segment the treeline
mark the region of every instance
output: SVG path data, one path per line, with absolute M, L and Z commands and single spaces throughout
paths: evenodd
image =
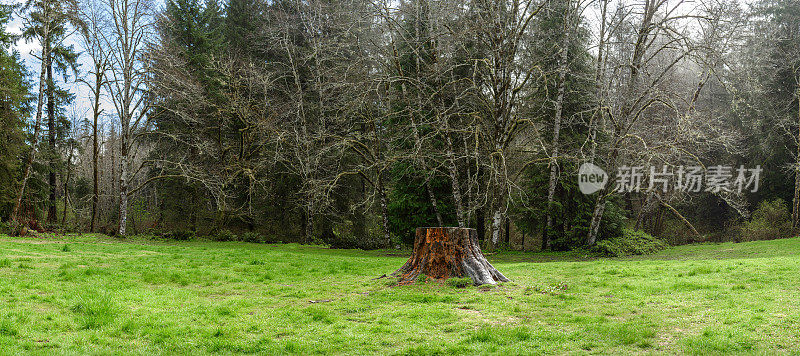
M 419 226 L 460 226 L 477 228 L 487 245 L 526 249 L 569 249 L 627 236 L 622 230 L 641 230 L 670 242 L 781 237 L 797 228 L 800 194 L 800 103 L 800 1 L 762 0 L 745 9 L 736 0 L 577 1 L 573 0 L 471 1 L 296 0 L 168 0 L 162 8 L 147 0 L 30 1 L 21 7 L 2 7 L 2 132 L 0 164 L 0 217 L 14 234 L 26 229 L 106 232 L 112 234 L 210 235 L 224 240 L 240 234 L 250 241 L 321 242 L 332 246 L 370 248 L 408 243 Z M 24 20 L 23 39 L 38 45 L 39 68 L 24 65 L 13 49 L 18 37 L 7 29 L 14 14 Z M 583 195 L 578 186 L 578 167 L 588 162 L 605 169 L 610 181 L 599 192 Z M 682 185 L 683 167 L 698 167 L 705 185 L 726 177 L 729 185 L 693 190 Z M 641 188 L 619 193 L 621 172 L 642 166 Z M 751 177 L 759 166 L 758 189 L 735 190 L 739 167 Z M 646 189 L 656 176 L 672 178 L 657 189 Z M 74 81 L 82 84 L 76 93 L 63 89 Z

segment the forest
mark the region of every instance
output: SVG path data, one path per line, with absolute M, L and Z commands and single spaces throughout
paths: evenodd
M 335 248 L 397 248 L 412 244 L 417 226 L 474 227 L 484 249 L 555 251 L 597 249 L 607 252 L 700 242 L 747 241 L 787 237 L 797 230 L 800 210 L 800 2 L 795 0 L 507 0 L 432 1 L 428 0 L 29 0 L 0 7 L 0 109 L 0 227 L 11 236 L 51 232 L 95 232 L 120 237 L 140 235 L 179 240 L 204 237 L 217 241 L 320 244 Z M 605 173 L 608 183 L 587 195 L 580 186 L 581 167 L 587 163 Z
M 435 355 L 666 354 L 671 355 L 800 354 L 800 236 L 800 0 L 0 0 L 0 354 L 49 355 Z

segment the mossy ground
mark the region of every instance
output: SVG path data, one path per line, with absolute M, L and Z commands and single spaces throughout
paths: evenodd
M 800 353 L 800 238 L 737 244 L 706 244 L 671 248 L 654 255 L 615 259 L 586 258 L 579 254 L 502 252 L 488 256 L 490 262 L 513 281 L 494 288 L 458 288 L 437 282 L 395 287 L 385 279 L 371 279 L 398 268 L 406 260 L 395 251 L 332 250 L 313 246 L 207 242 L 157 242 L 141 239 L 117 240 L 96 234 L 28 239 L 0 237 L 0 354 L 215 354 L 219 353 L 304 354 L 490 354 L 673 353 L 706 354 L 723 353 Z

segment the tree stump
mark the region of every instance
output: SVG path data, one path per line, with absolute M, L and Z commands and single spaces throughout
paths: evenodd
M 397 276 L 400 282 L 415 281 L 421 273 L 435 279 L 459 278 L 468 277 L 477 285 L 493 284 L 510 281 L 505 276 L 494 268 L 486 259 L 482 253 L 478 243 L 477 233 L 475 229 L 452 227 L 429 227 L 425 228 L 417 228 L 413 250 L 413 254 L 403 266 L 391 275 Z

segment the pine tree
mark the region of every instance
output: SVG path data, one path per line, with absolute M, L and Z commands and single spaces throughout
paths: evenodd
M 56 173 L 59 169 L 60 158 L 56 148 L 57 142 L 64 140 L 64 135 L 68 130 L 69 121 L 63 117 L 62 107 L 72 101 L 72 96 L 58 87 L 53 76 L 54 71 L 63 75 L 66 82 L 67 69 L 77 73 L 77 54 L 70 45 L 65 44 L 70 26 L 82 30 L 86 27 L 77 14 L 77 2 L 73 0 L 56 2 L 36 0 L 29 0 L 25 7 L 31 11 L 28 25 L 23 32 L 23 36 L 28 40 L 40 40 L 43 49 L 46 77 L 45 95 L 47 103 L 47 122 L 48 144 L 45 151 L 49 162 L 48 170 L 49 194 L 49 201 L 47 217 L 47 222 L 52 223 L 56 222 Z
M 27 71 L 20 61 L 18 53 L 10 50 L 17 37 L 5 31 L 6 27 L 11 20 L 13 7 L 6 5 L 0 5 L 0 153 L 0 207 L 0 220 L 9 219 L 16 192 L 20 179 L 20 168 L 26 148 L 26 137 L 25 133 L 26 119 L 30 112 L 30 87 Z

